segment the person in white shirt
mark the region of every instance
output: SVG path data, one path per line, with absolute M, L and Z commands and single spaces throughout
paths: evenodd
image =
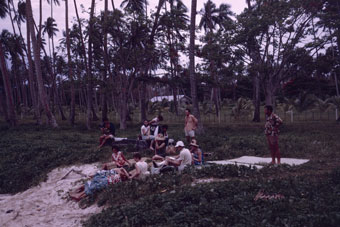
M 142 140 L 148 140 L 150 135 L 150 126 L 148 125 L 148 121 L 146 120 L 144 120 L 144 123 L 141 128 L 141 134 Z
M 167 156 L 164 161 L 158 164 L 157 165 L 154 161 L 154 166 L 155 164 L 158 166 L 162 165 L 163 166 L 174 166 L 179 168 L 177 169 L 181 172 L 186 166 L 190 166 L 192 163 L 192 156 L 189 150 L 184 147 L 184 143 L 182 141 L 178 141 L 175 146 L 176 149 L 179 154 L 178 156 L 172 157 Z
M 148 170 L 148 164 L 144 161 L 141 160 L 141 156 L 138 152 L 133 155 L 135 156 L 133 156 L 136 163 L 135 166 L 135 170 L 130 171 L 131 176 L 128 178 L 132 179 L 134 178 L 137 179 L 143 179 L 148 175 L 151 173 Z

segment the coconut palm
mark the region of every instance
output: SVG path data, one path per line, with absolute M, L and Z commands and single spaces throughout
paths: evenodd
M 68 69 L 68 76 L 70 80 L 71 86 L 71 102 L 70 115 L 69 120 L 72 125 L 74 125 L 75 121 L 75 93 L 74 82 L 72 65 L 71 58 L 70 41 L 69 32 L 68 9 L 68 0 L 65 0 L 65 16 L 66 36 L 66 41 Z
M 58 125 L 52 112 L 51 112 L 49 104 L 47 99 L 47 95 L 44 86 L 42 76 L 41 66 L 40 51 L 40 47 L 38 43 L 37 37 L 35 36 L 34 23 L 33 19 L 31 2 L 32 1 L 28 0 L 26 2 L 26 15 L 28 27 L 30 34 L 32 42 L 34 55 L 34 59 L 36 75 L 38 84 L 39 98 L 43 108 L 44 109 L 49 121 L 49 124 L 53 127 L 58 127 Z
M 203 127 L 200 120 L 200 114 L 198 101 L 197 92 L 197 87 L 195 71 L 195 34 L 196 20 L 196 16 L 197 0 L 192 0 L 191 2 L 191 6 L 190 27 L 190 32 L 189 53 L 189 63 L 190 81 L 191 95 L 193 106 L 193 113 L 195 116 L 199 121 L 198 129 L 197 132 L 199 133 L 203 131 Z
M 135 14 L 139 14 L 140 15 L 144 14 L 145 10 L 145 7 L 147 3 L 145 0 L 123 0 L 120 6 L 126 10 L 133 13 L 135 17 Z
M 11 88 L 9 75 L 7 69 L 5 57 L 5 53 L 4 53 L 2 41 L 0 39 L 0 66 L 3 79 L 6 97 L 7 113 L 10 125 L 15 127 L 16 123 L 16 118 Z M 5 1 L 6 0 L 0 0 L 0 18 L 5 18 L 8 11 L 7 5 Z
M 218 9 L 216 6 L 211 0 L 208 0 L 208 2 L 204 4 L 204 8 L 199 12 L 202 16 L 199 24 L 199 28 L 204 29 L 208 40 L 207 46 L 209 47 L 212 46 L 214 37 L 213 36 L 214 30 L 217 25 L 221 27 L 223 22 L 226 20 L 231 20 L 230 17 L 232 13 L 229 5 L 223 4 Z M 213 57 L 213 53 L 208 52 L 208 56 L 207 57 L 210 64 L 209 69 L 211 75 L 215 83 L 213 90 L 213 97 L 215 104 L 216 111 L 216 115 L 219 116 L 220 114 L 220 104 L 218 96 L 218 88 L 216 87 L 218 83 L 216 63 Z

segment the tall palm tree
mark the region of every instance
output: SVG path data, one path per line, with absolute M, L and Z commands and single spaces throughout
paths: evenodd
M 104 66 L 103 78 L 102 85 L 103 85 L 101 89 L 102 93 L 102 119 L 106 119 L 107 117 L 108 108 L 107 105 L 107 93 L 106 89 L 107 77 L 107 73 L 109 69 L 108 56 L 107 40 L 108 32 L 108 0 L 104 0 L 104 10 L 103 29 L 103 39 L 104 37 L 103 43 L 104 45 L 103 46 Z
M 208 46 L 212 45 L 213 40 L 212 39 L 214 30 L 218 24 L 220 27 L 224 20 L 231 19 L 228 17 L 232 15 L 230 9 L 230 5 L 222 4 L 219 9 L 211 0 L 208 0 L 208 2 L 204 4 L 204 8 L 199 12 L 202 16 L 199 24 L 199 28 L 204 28 L 206 35 L 208 35 Z M 213 96 L 215 104 L 216 112 L 217 116 L 220 116 L 220 105 L 218 97 L 218 90 L 217 86 L 219 82 L 218 81 L 216 65 L 215 61 L 213 58 L 212 53 L 208 53 L 208 60 L 210 63 L 210 73 L 215 83 L 213 90 Z
M 44 86 L 42 76 L 41 65 L 40 52 L 40 48 L 39 43 L 35 34 L 33 18 L 32 11 L 31 1 L 27 0 L 26 3 L 26 15 L 28 26 L 30 33 L 33 47 L 34 57 L 35 68 L 37 79 L 38 84 L 39 98 L 45 112 L 48 118 L 49 122 L 49 124 L 53 127 L 58 127 L 58 125 L 54 116 L 50 109 L 50 107 L 47 99 L 47 95 Z
M 16 126 L 16 117 L 15 113 L 13 100 L 12 93 L 9 76 L 7 69 L 5 58 L 5 54 L 3 50 L 3 45 L 0 39 L 0 66 L 3 79 L 6 97 L 6 100 L 8 116 L 9 122 L 11 126 Z M 5 18 L 8 11 L 7 5 L 4 0 L 0 0 L 0 18 Z
M 66 42 L 67 50 L 68 68 L 68 75 L 70 80 L 71 86 L 71 102 L 70 115 L 69 120 L 72 125 L 74 125 L 75 121 L 75 93 L 74 82 L 72 64 L 71 59 L 70 40 L 69 34 L 68 7 L 68 0 L 65 0 L 65 17 L 66 35 Z
M 190 27 L 190 33 L 189 54 L 189 67 L 190 79 L 191 95 L 193 106 L 193 113 L 198 120 L 199 120 L 199 124 L 198 131 L 199 132 L 203 131 L 202 123 L 200 120 L 200 114 L 198 101 L 197 92 L 197 88 L 195 70 L 195 36 L 196 20 L 196 16 L 197 0 L 192 0 L 191 2 L 191 6 Z
M 188 27 L 188 22 L 187 9 L 183 2 L 179 0 L 175 1 L 174 0 L 170 0 L 170 9 L 161 17 L 160 22 L 161 25 L 165 31 L 166 37 L 168 43 L 169 51 L 168 49 L 170 68 L 170 72 L 171 78 L 173 82 L 171 87 L 172 87 L 174 102 L 174 107 L 176 115 L 178 115 L 177 90 L 178 86 L 176 82 L 176 78 L 179 74 L 180 65 L 179 64 L 179 49 L 183 47 L 181 44 L 185 42 L 185 38 L 183 35 L 183 31 L 186 31 Z

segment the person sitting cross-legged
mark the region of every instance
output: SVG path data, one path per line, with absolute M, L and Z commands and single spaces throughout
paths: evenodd
M 133 155 L 135 156 L 133 156 L 136 163 L 135 164 L 135 169 L 129 172 L 130 176 L 130 179 L 143 179 L 148 175 L 151 173 L 148 170 L 148 164 L 144 161 L 141 158 L 140 152 L 139 154 L 138 152 Z
M 85 197 L 89 195 L 91 195 L 95 192 L 103 189 L 109 185 L 110 184 L 115 184 L 129 179 L 129 175 L 124 168 L 116 168 L 115 169 L 98 171 L 92 178 L 92 179 L 87 181 L 84 185 L 73 190 L 69 192 L 70 199 L 71 198 L 77 201 L 78 201 Z
M 180 154 L 174 157 L 170 157 L 168 156 L 164 158 L 162 162 L 160 163 L 153 162 L 154 166 L 157 167 L 172 166 L 177 167 L 180 172 L 187 166 L 191 165 L 192 163 L 192 156 L 189 150 L 184 147 L 184 143 L 182 141 L 178 141 L 175 147 L 177 152 Z M 163 159 L 160 159 L 158 156 L 159 160 L 161 160 Z M 157 160 L 155 159 L 154 159 L 152 160 Z

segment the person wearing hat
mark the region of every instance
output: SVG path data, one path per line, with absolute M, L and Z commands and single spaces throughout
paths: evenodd
M 203 153 L 201 149 L 200 149 L 198 144 L 197 143 L 196 139 L 193 139 L 190 144 L 189 147 L 190 145 L 190 151 L 192 154 L 192 160 L 194 165 L 202 165 L 203 163 Z
M 167 156 L 165 159 L 165 165 L 169 165 L 173 166 L 178 167 L 178 170 L 181 171 L 187 166 L 191 165 L 192 163 L 192 157 L 190 151 L 184 147 L 184 143 L 182 141 L 178 141 L 175 146 L 175 147 L 178 153 L 179 151 L 179 155 L 174 158 L 170 157 Z

